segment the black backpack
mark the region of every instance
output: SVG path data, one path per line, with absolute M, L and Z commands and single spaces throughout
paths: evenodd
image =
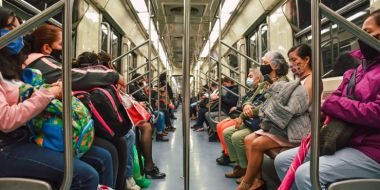
M 87 91 L 78 91 L 74 92 L 74 95 L 83 102 L 84 105 L 91 111 L 94 122 L 95 130 L 95 135 L 108 139 L 112 139 L 114 136 L 119 137 L 125 136 L 131 128 L 132 124 L 123 105 L 122 104 L 120 96 L 115 86 L 109 85 L 101 88 L 97 87 Z

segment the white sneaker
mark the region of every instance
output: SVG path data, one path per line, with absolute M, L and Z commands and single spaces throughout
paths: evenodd
M 142 189 L 138 186 L 133 178 L 134 177 L 128 177 L 126 180 L 126 190 L 139 190 Z

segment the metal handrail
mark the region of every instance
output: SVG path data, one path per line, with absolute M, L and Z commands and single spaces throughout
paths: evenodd
M 222 41 L 221 40 L 221 44 L 225 45 L 225 46 L 239 54 L 244 57 L 250 61 L 254 63 L 255 66 L 259 67 L 260 65 L 257 61 L 243 53 L 240 52 L 240 51 L 233 47 Z
M 150 73 L 149 71 L 143 74 L 128 82 L 127 81 L 127 85 L 131 84 L 144 76 Z
M 191 0 L 184 0 L 184 22 L 183 24 L 184 28 L 183 59 L 184 63 L 183 68 L 183 83 L 182 87 L 183 105 L 182 113 L 183 117 L 183 128 L 184 126 L 183 135 L 184 135 L 183 142 L 184 149 L 183 153 L 184 163 L 184 190 L 189 190 L 190 184 L 190 138 L 190 80 L 190 16 Z
M 40 14 L 41 12 L 42 11 L 38 9 L 29 3 L 24 0 L 12 0 L 15 2 L 21 5 L 27 9 L 35 14 Z M 62 28 L 62 24 L 60 23 L 56 20 L 52 18 L 51 18 L 47 21 L 49 21 L 55 25 L 61 28 Z
M 350 3 L 336 11 L 337 14 L 341 14 L 340 15 L 348 12 L 360 5 L 364 3 L 368 2 L 368 0 L 357 0 Z M 294 35 L 295 38 L 298 38 L 303 35 L 311 31 L 311 25 L 307 27 Z M 321 23 L 322 25 L 328 22 L 330 20 L 327 18 L 323 18 L 321 21 Z
M 64 1 L 60 0 L 37 15 L 36 15 L 25 22 L 18 27 L 12 30 L 0 38 L 0 49 L 3 48 L 13 41 L 18 37 L 28 32 L 34 28 L 40 25 L 46 21 L 50 18 L 60 13 L 65 3 Z
M 117 62 L 118 61 L 127 55 L 133 52 L 146 44 L 151 40 L 148 40 L 135 47 L 130 50 L 122 55 L 121 55 L 118 57 L 112 60 L 111 63 Z
M 252 89 L 242 84 L 235 79 L 234 79 L 231 77 L 223 73 L 222 74 L 223 76 L 228 78 L 236 83 L 240 86 L 248 90 L 250 90 Z
M 220 64 L 225 67 L 231 71 L 232 71 L 237 74 L 241 74 L 233 68 L 223 63 Z M 211 56 L 209 57 L 216 62 L 217 64 L 218 62 L 218 60 Z
M 72 67 L 72 63 L 71 63 L 73 55 L 72 48 L 72 22 L 73 6 L 74 0 L 67 0 L 64 8 L 64 16 L 63 39 L 63 100 L 63 115 L 64 137 L 64 145 L 65 143 L 64 152 L 64 167 L 65 165 L 63 182 L 60 188 L 63 190 L 70 189 L 73 177 L 73 165 L 74 161 L 73 158 L 73 154 L 72 129 L 72 73 L 71 71 Z
M 380 51 L 380 41 L 378 40 L 374 37 L 370 35 L 357 26 L 351 22 L 346 20 L 345 18 L 338 14 L 337 14 L 332 10 L 323 4 L 319 2 L 319 7 L 322 11 L 325 16 L 336 23 L 340 26 L 344 28 L 351 33 L 357 37 L 362 40 L 367 44 L 379 51 Z
M 319 5 L 320 0 L 312 0 L 311 2 L 312 34 L 313 38 L 312 39 L 312 96 L 312 114 L 311 112 L 312 120 L 312 127 L 311 132 L 312 136 L 311 149 L 310 173 L 311 179 L 312 189 L 317 190 L 321 190 L 319 179 L 319 136 L 320 114 L 321 97 L 320 90 L 320 78 L 321 80 L 320 63 L 321 58 L 320 51 L 321 40 L 320 27 L 321 22 L 320 18 Z
M 132 96 L 138 92 L 143 90 L 145 87 L 140 87 L 140 88 L 129 94 Z
M 144 63 L 136 68 L 128 72 L 128 74 L 130 74 L 145 66 L 149 63 L 147 62 Z M 158 57 L 157 55 L 156 57 L 152 59 L 152 61 L 157 59 Z

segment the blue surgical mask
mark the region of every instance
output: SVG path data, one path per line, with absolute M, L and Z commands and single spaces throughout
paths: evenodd
M 7 46 L 8 49 L 12 55 L 18 54 L 20 52 L 24 45 L 23 41 L 23 37 L 21 36 L 20 36 L 14 40 L 15 41 L 10 42 Z M 4 29 L 0 29 L 0 36 L 3 36 L 9 32 L 11 30 Z
M 254 81 L 252 78 L 248 77 L 246 80 L 246 83 L 248 87 L 253 87 Z

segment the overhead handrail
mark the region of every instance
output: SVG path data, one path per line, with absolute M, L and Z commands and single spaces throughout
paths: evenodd
M 240 86 L 246 89 L 246 90 L 250 90 L 252 89 L 248 87 L 239 82 L 235 79 L 223 73 L 222 74 L 223 76 L 228 78 L 236 83 Z
M 27 9 L 35 14 L 37 14 L 41 13 L 41 10 L 38 9 L 29 3 L 24 0 L 12 0 L 15 2 L 21 5 Z M 61 28 L 62 28 L 62 24 L 60 23 L 56 20 L 52 18 L 51 18 L 49 19 L 48 20 L 48 21 Z
M 369 45 L 374 48 L 378 51 L 380 51 L 380 41 L 378 40 L 374 37 L 370 35 L 357 26 L 340 15 L 335 13 L 335 12 L 323 4 L 319 2 L 319 7 L 325 16 L 336 23 L 340 26 L 344 28 L 351 33 L 362 40 Z
M 222 41 L 221 40 L 221 44 L 225 45 L 225 46 L 239 54 L 244 57 L 250 61 L 254 63 L 255 66 L 259 67 L 260 65 L 257 61 L 243 53 L 240 52 L 240 51 L 233 47 Z
M 64 145 L 65 143 L 64 152 L 64 167 L 65 165 L 63 182 L 60 188 L 62 190 L 70 189 L 73 177 L 73 154 L 72 129 L 72 73 L 71 71 L 72 67 L 72 63 L 71 63 L 73 55 L 71 49 L 72 51 L 72 25 L 73 3 L 75 1 L 67 0 L 64 8 L 64 16 L 63 39 L 63 101 L 63 115 L 64 137 Z
M 149 63 L 147 62 L 144 63 L 136 68 L 128 72 L 128 74 L 130 74 L 145 66 Z M 152 61 L 157 59 L 158 57 L 157 55 L 156 57 L 152 59 Z
M 237 74 L 241 74 L 233 68 L 223 63 L 221 65 L 225 67 L 231 71 L 232 71 Z M 217 63 L 218 61 L 218 60 L 211 56 L 209 57 Z
M 330 70 L 323 75 L 322 76 L 321 78 L 323 79 L 324 78 L 330 74 L 335 70 L 332 69 Z
M 321 190 L 319 179 L 319 136 L 320 114 L 321 97 L 320 90 L 320 78 L 321 74 L 320 69 L 320 59 L 321 61 L 320 48 L 321 43 L 320 26 L 321 22 L 320 17 L 319 6 L 320 0 L 311 0 L 311 8 L 312 44 L 312 105 L 312 114 L 311 112 L 312 120 L 312 126 L 311 133 L 312 137 L 311 148 L 310 174 L 311 178 L 312 189 L 317 190 Z
M 40 25 L 46 21 L 50 18 L 60 13 L 65 3 L 64 1 L 60 0 L 40 13 L 31 18 L 24 23 L 9 32 L 0 38 L 0 49 L 3 48 L 13 41 L 18 37 L 28 32 L 34 28 Z
M 113 63 L 118 61 L 127 55 L 133 52 L 143 46 L 147 44 L 150 40 L 148 40 L 135 47 L 130 50 L 122 55 L 121 55 L 118 57 L 112 60 L 111 63 Z
M 140 87 L 140 88 L 129 94 L 132 96 L 138 92 L 144 90 L 145 87 Z
M 348 4 L 336 11 L 336 13 L 340 15 L 348 12 L 356 8 L 362 4 L 366 3 L 369 1 L 367 0 L 356 0 Z M 295 38 L 297 38 L 311 31 L 311 25 L 307 27 L 299 32 L 295 34 Z M 323 18 L 321 21 L 321 23 L 322 25 L 328 22 L 330 20 L 327 18 Z

